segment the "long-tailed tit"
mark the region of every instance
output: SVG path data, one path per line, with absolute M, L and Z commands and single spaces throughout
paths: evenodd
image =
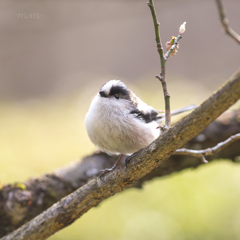
M 98 94 L 93 99 L 85 118 L 85 123 L 88 135 L 90 139 L 98 149 L 104 152 L 116 154 L 120 154 L 120 156 L 112 168 L 103 170 L 102 173 L 112 171 L 118 164 L 124 154 L 130 154 L 138 151 L 143 148 L 147 147 L 151 143 L 160 135 L 161 131 L 159 127 L 159 124 L 164 117 L 164 115 L 145 103 L 132 92 L 124 83 L 119 80 L 110 80 L 102 86 Z M 191 105 L 185 108 L 173 111 L 171 115 L 175 115 L 179 113 L 193 109 L 195 107 Z

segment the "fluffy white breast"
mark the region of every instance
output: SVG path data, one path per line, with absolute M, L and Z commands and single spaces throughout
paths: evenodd
M 88 112 L 85 119 L 85 123 L 88 135 L 91 141 L 101 150 L 106 152 L 126 154 L 135 152 L 147 146 L 159 136 L 160 132 L 157 128 L 158 124 L 154 121 L 147 123 L 138 119 L 132 114 L 130 114 L 131 108 L 131 104 L 129 100 L 123 99 L 105 98 L 97 94 L 92 101 Z M 104 85 L 101 90 L 110 91 L 113 81 L 117 81 L 118 85 L 120 81 L 116 80 L 112 80 Z

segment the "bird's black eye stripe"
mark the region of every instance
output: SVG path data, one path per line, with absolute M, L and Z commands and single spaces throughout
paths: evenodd
M 112 86 L 110 90 L 110 91 L 109 95 L 112 96 L 113 96 L 118 99 L 121 97 L 122 98 L 126 99 L 130 99 L 130 95 L 129 90 L 121 86 Z

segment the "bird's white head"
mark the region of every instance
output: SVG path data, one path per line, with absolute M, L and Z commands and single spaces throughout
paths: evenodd
M 99 95 L 104 98 L 108 98 L 125 99 L 130 100 L 131 96 L 131 92 L 124 83 L 119 80 L 110 80 L 102 86 L 99 92 Z

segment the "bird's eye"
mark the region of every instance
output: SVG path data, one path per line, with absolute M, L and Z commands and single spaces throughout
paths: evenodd
M 119 94 L 116 94 L 114 95 L 116 99 L 119 99 Z

